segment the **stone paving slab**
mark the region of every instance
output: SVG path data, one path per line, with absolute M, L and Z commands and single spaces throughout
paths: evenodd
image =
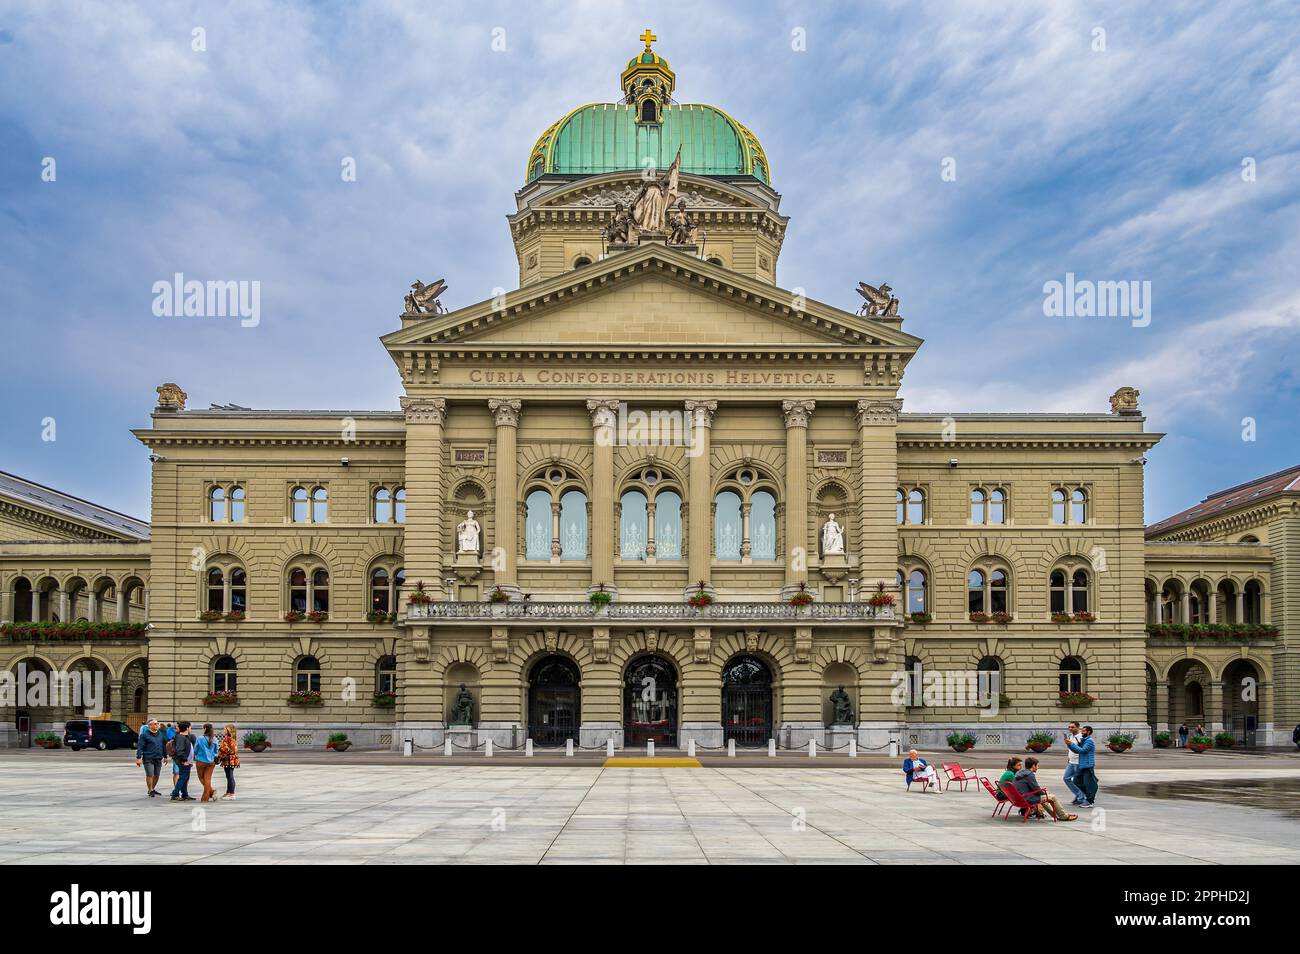
M 127 753 L 46 753 L 50 759 L 0 753 L 0 864 L 406 864 L 419 863 L 630 864 L 843 863 L 868 864 L 1137 864 L 1300 863 L 1300 820 L 1269 810 L 1222 803 L 1111 796 L 1107 788 L 1129 781 L 1174 781 L 1187 776 L 1183 768 L 1123 769 L 1113 762 L 1102 773 L 1101 805 L 1074 823 L 990 819 L 993 801 L 985 792 L 907 793 L 893 768 L 829 767 L 813 772 L 779 767 L 707 764 L 700 768 L 606 768 L 590 762 L 551 766 L 473 762 L 434 766 L 409 762 L 251 760 L 239 769 L 239 800 L 207 806 L 144 798 L 142 777 Z M 1295 759 L 1256 758 L 1251 771 L 1268 778 L 1300 778 Z M 1240 767 L 1221 768 L 1205 763 L 1197 778 L 1241 779 Z M 1065 791 L 1050 768 L 1039 776 L 1049 788 Z

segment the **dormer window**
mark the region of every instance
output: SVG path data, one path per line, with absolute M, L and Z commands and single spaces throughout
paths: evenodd
M 657 123 L 658 119 L 656 103 L 653 99 L 646 99 L 641 103 L 640 120 L 641 123 Z

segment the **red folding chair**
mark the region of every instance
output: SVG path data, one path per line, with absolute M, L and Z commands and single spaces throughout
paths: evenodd
M 1018 788 L 1012 783 L 1000 783 L 999 788 L 1007 797 L 1013 806 L 1023 811 L 1022 823 L 1028 820 L 1030 816 L 1036 814 L 1036 806 L 1028 801 L 1024 794 L 1037 794 L 1043 793 L 1047 790 L 1041 788 L 1022 794 Z M 1051 813 L 1053 820 L 1058 821 L 1054 813 Z M 1009 810 L 1006 817 L 1009 818 Z
M 1000 797 L 998 791 L 989 780 L 988 778 L 980 776 L 978 779 L 984 788 L 995 800 L 995 806 L 991 817 L 995 817 L 1004 810 L 1009 814 L 1012 803 L 1008 798 Z
M 965 791 L 968 783 L 977 781 L 977 776 L 974 769 L 970 770 L 969 774 L 958 764 L 943 764 L 942 768 L 946 775 L 945 786 L 948 789 L 954 781 L 960 783 L 961 790 Z
M 924 793 L 930 783 L 928 777 L 918 775 L 914 774 L 913 778 L 906 781 L 907 790 L 910 791 L 911 786 L 914 782 L 921 785 L 921 793 Z M 903 773 L 906 779 L 907 774 L 904 769 Z

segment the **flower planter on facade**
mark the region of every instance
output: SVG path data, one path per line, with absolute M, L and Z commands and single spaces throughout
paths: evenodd
M 263 752 L 270 747 L 270 742 L 259 742 L 246 745 L 245 748 L 254 752 L 259 753 Z
M 216 706 L 232 706 L 240 704 L 237 693 L 231 692 L 213 692 L 206 695 L 203 701 L 203 705 Z
M 1189 742 L 1186 747 L 1186 748 L 1195 753 L 1201 753 L 1213 747 L 1211 743 L 1197 742 Z
M 352 743 L 349 741 L 343 741 L 339 742 L 329 742 L 325 748 L 338 752 L 345 752 L 351 747 Z
M 1039 742 L 1035 743 L 1031 743 L 1026 746 L 1027 750 L 1031 751 L 1037 754 L 1040 754 L 1050 748 L 1051 743 L 1044 743 Z
M 1128 744 L 1107 743 L 1107 747 L 1113 752 L 1118 753 L 1122 753 L 1128 751 L 1132 746 Z

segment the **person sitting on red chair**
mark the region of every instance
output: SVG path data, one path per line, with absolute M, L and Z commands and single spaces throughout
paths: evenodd
M 1035 772 L 1040 760 L 1031 756 L 1025 760 L 1025 766 L 1014 775 L 1014 785 L 1032 806 L 1039 817 L 1043 817 L 1043 806 L 1046 805 L 1058 821 L 1074 821 L 1079 816 L 1066 812 L 1057 796 L 1043 789 L 1039 784 Z
M 909 757 L 903 761 L 903 769 L 909 788 L 913 781 L 924 779 L 938 792 L 938 778 L 935 769 L 923 759 L 919 758 L 917 750 L 909 750 Z

